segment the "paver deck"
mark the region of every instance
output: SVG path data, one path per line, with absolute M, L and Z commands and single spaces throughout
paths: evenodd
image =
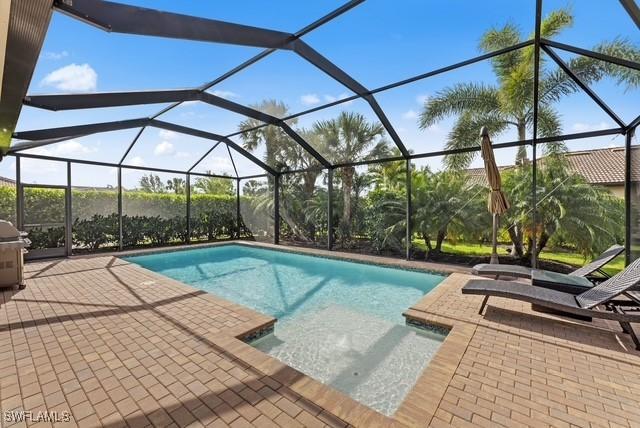
M 281 426 L 555 426 L 612 426 L 640 427 L 640 354 L 617 325 L 603 322 L 585 323 L 532 312 L 528 305 L 497 298 L 491 299 L 484 317 L 477 315 L 481 297 L 461 295 L 459 289 L 471 277 L 463 273 L 453 274 L 405 313 L 411 318 L 452 327 L 451 333 L 392 419 L 381 415 L 260 352 L 238 339 L 275 321 L 268 317 L 108 255 L 27 264 L 27 289 L 1 292 L 0 307 L 0 405 L 1 411 L 70 412 L 70 420 L 55 426 Z M 350 254 L 346 257 L 416 267 L 422 264 Z M 11 422 L 3 412 L 1 426 L 52 426 L 47 422 Z M 428 265 L 432 269 L 448 270 L 447 266 Z

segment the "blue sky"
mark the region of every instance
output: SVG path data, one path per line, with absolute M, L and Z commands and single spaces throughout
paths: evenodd
M 392 3 L 386 0 L 370 0 L 305 37 L 307 42 L 370 89 L 478 55 L 478 39 L 487 28 L 513 22 L 521 29 L 526 40 L 533 30 L 534 1 L 406 0 Z M 261 49 L 107 33 L 60 14 L 55 13 L 28 93 L 58 93 L 194 87 L 211 80 L 258 53 Z M 282 100 L 295 112 L 350 95 L 348 90 L 291 52 L 278 52 L 210 90 L 217 94 L 249 106 L 269 97 Z M 453 121 L 448 119 L 423 132 L 417 128 L 417 116 L 425 99 L 451 84 L 469 81 L 496 83 L 489 64 L 485 62 L 379 94 L 378 100 L 408 148 L 416 152 L 441 151 Z M 329 0 L 309 2 L 287 1 L 262 2 L 257 0 L 227 2 L 127 0 L 130 4 L 293 32 L 340 5 L 339 1 Z M 560 7 L 571 7 L 575 17 L 575 26 L 560 35 L 555 40 L 588 48 L 603 40 L 624 36 L 640 46 L 639 33 L 617 0 L 582 0 L 576 1 L 544 0 L 544 14 Z M 124 163 L 186 170 L 213 144 L 209 141 L 150 128 L 144 132 Z M 17 131 L 148 116 L 160 110 L 164 105 L 152 105 L 56 113 L 24 107 Z M 48 155 L 118 162 L 137 130 L 128 130 L 90 136 L 36 150 Z M 233 113 L 196 103 L 188 103 L 159 118 L 167 121 L 223 134 L 234 132 L 243 118 Z M 568 133 L 612 127 L 615 123 L 583 94 L 576 94 L 556 105 L 562 116 L 564 131 Z M 611 81 L 603 81 L 592 88 L 628 122 L 638 114 L 638 91 L 626 91 Z M 51 184 L 65 179 L 62 165 L 29 160 L 24 162 L 24 180 Z M 298 126 L 309 127 L 317 120 L 330 118 L 343 110 L 359 111 L 374 121 L 374 116 L 367 104 L 359 100 L 300 118 Z M 115 174 L 111 169 L 78 168 L 74 172 L 74 184 L 115 184 Z M 219 146 L 196 171 L 212 170 L 217 173 L 234 173 L 225 148 Z M 572 143 L 570 149 L 576 150 L 622 144 L 624 139 L 607 137 Z M 242 176 L 262 172 L 245 158 L 233 156 Z M 499 163 L 510 163 L 515 150 L 506 149 L 496 153 Z M 13 176 L 13 159 L 0 163 L 0 174 Z M 132 172 L 125 175 L 125 186 L 133 187 L 141 174 Z M 513 131 L 494 138 L 497 142 L 516 139 Z M 439 168 L 442 160 L 435 158 L 417 162 Z

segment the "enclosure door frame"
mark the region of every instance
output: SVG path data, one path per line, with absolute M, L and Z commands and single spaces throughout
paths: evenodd
M 34 226 L 55 225 L 62 225 L 64 228 L 64 247 L 36 249 L 29 249 L 25 257 L 28 260 L 33 260 L 47 258 L 62 257 L 71 255 L 72 247 L 72 243 L 71 226 L 70 222 L 71 218 L 70 212 L 71 208 L 70 193 L 68 185 L 27 184 L 17 183 L 18 187 L 19 206 L 18 219 L 19 228 L 22 230 L 26 227 Z M 43 189 L 54 189 L 63 190 L 64 196 L 64 218 L 62 223 L 58 222 L 25 224 L 25 207 L 24 188 Z

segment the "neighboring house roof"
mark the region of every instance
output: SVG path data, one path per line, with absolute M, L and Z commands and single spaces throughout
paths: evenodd
M 8 178 L 0 176 L 0 186 L 12 187 L 16 187 L 16 183 L 15 180 Z
M 601 149 L 567 153 L 566 156 L 570 166 L 574 171 L 580 174 L 591 184 L 624 185 L 625 175 L 625 149 L 622 147 L 614 147 L 616 148 Z M 636 160 L 632 164 L 632 180 L 638 180 L 640 177 L 640 166 Z M 632 149 L 632 159 L 640 154 L 637 147 Z
M 469 177 L 469 183 L 475 185 L 487 185 L 486 173 L 484 168 L 472 168 L 466 170 Z M 501 174 L 505 171 L 514 168 L 513 164 L 508 166 L 499 166 L 498 168 Z
M 615 147 L 609 148 L 579 151 L 564 153 L 570 168 L 576 173 L 582 175 L 588 183 L 592 184 L 609 185 L 624 185 L 625 175 L 625 151 L 624 147 Z M 632 147 L 632 164 L 631 177 L 633 181 L 640 181 L 640 151 L 640 147 Z M 486 184 L 486 177 L 484 168 L 473 168 L 466 170 L 470 177 L 470 181 L 474 184 Z M 514 168 L 514 165 L 498 166 L 501 172 Z M 544 163 L 544 156 L 538 161 Z

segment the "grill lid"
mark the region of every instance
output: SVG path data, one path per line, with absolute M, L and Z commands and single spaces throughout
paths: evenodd
M 0 220 L 0 252 L 21 250 L 26 252 L 25 248 L 31 246 L 31 242 L 27 237 L 26 239 L 27 234 L 19 231 L 9 222 L 4 220 Z
M 21 235 L 19 231 L 15 228 L 11 222 L 4 220 L 0 220 L 0 241 L 4 241 L 15 240 L 21 239 Z

